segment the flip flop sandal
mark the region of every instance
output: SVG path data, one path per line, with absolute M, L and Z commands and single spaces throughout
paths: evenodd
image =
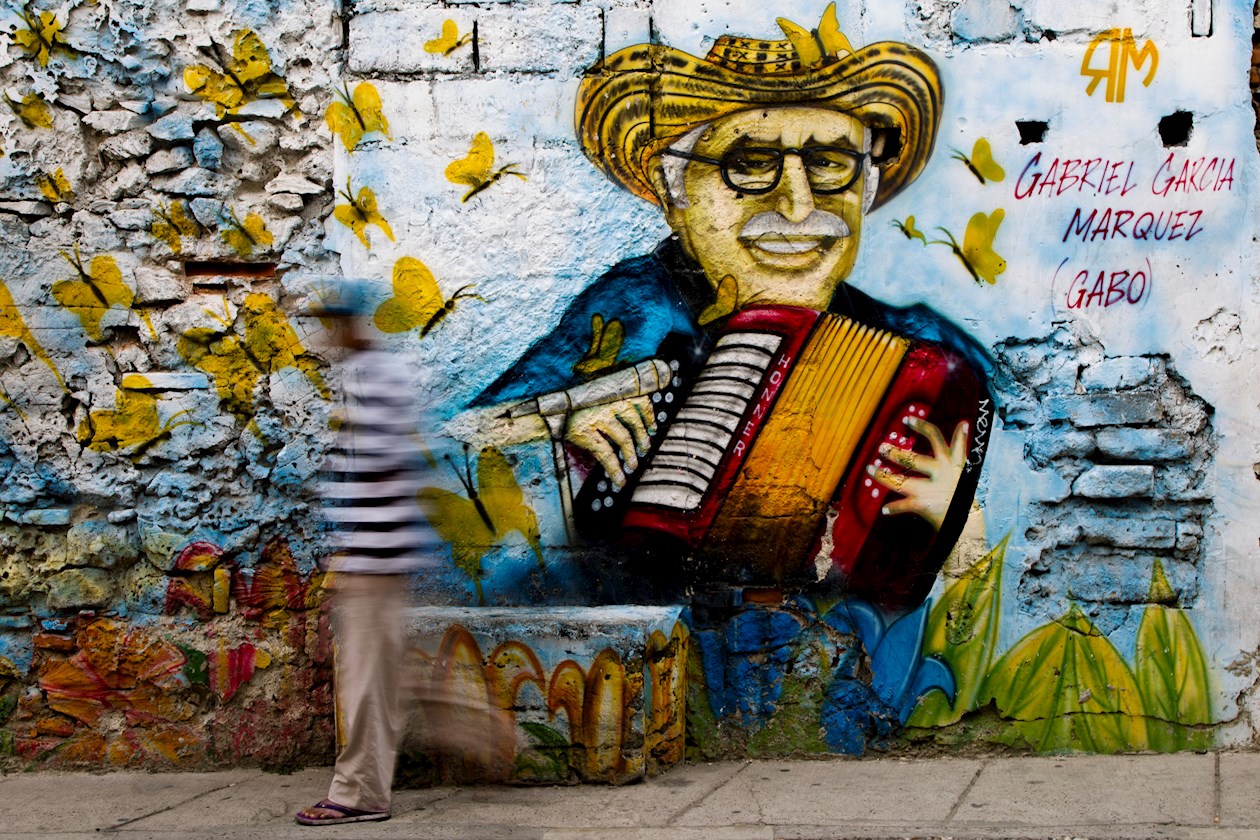
M 388 820 L 392 815 L 387 811 L 382 812 L 364 811 L 342 806 L 325 799 L 306 809 L 297 813 L 295 817 L 296 822 L 303 825 L 325 825 Z M 316 809 L 333 812 L 333 814 L 317 816 L 306 814 Z

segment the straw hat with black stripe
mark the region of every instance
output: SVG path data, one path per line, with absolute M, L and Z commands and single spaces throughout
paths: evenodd
M 940 120 L 943 92 L 937 68 L 926 54 L 906 44 L 882 41 L 853 51 L 835 23 L 834 4 L 829 7 L 818 30 L 809 31 L 780 18 L 787 40 L 760 40 L 731 36 L 720 37 L 704 60 L 665 45 L 640 45 L 623 49 L 588 70 L 581 83 L 575 109 L 576 129 L 585 155 L 611 179 L 648 201 L 659 203 L 649 173 L 653 158 L 678 138 L 698 126 L 736 112 L 761 107 L 812 105 L 851 114 L 872 129 L 895 129 L 899 137 L 899 154 L 879 163 L 880 176 L 873 207 L 880 206 L 916 179 L 931 154 Z

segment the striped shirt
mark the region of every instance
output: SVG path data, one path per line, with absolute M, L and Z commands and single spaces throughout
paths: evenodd
M 432 563 L 433 555 L 424 549 L 434 541 L 434 536 L 423 520 L 416 496 L 422 479 L 424 465 L 416 424 L 418 413 L 414 384 L 405 365 L 395 356 L 377 349 L 351 352 L 343 368 L 344 411 L 336 439 L 320 474 L 319 491 L 330 530 L 331 567 L 340 572 L 386 574 L 409 573 Z

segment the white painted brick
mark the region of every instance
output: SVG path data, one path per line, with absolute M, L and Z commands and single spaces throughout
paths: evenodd
M 407 9 L 355 15 L 350 21 L 348 54 L 351 72 L 361 74 L 384 73 L 447 73 L 470 72 L 473 68 L 471 43 L 459 48 L 449 55 L 427 52 L 423 44 L 440 36 L 444 20 L 454 20 L 460 34 L 471 33 L 477 12 L 463 9 Z
M 965 0 L 955 11 L 953 17 L 953 24 L 956 37 L 969 41 L 1006 41 L 1015 37 L 1018 29 L 1018 21 L 1015 11 L 1006 0 Z
M 1060 36 L 1071 35 L 1071 41 L 1086 41 L 1102 31 L 1113 28 L 1130 28 L 1136 38 L 1185 38 L 1185 12 L 1183 7 L 1177 16 L 1181 22 L 1181 29 L 1169 28 L 1167 4 L 1151 4 L 1126 0 L 1112 0 L 1096 3 L 1082 3 L 1077 0 L 1028 0 L 1022 5 L 1026 20 L 1038 28 L 1051 30 Z M 1105 55 L 1096 55 L 1098 66 L 1105 66 Z M 1166 45 L 1166 41 L 1156 45 L 1161 48 Z
M 651 14 L 649 9 L 614 5 L 604 11 L 604 55 L 610 55 L 621 49 L 649 42 Z
M 485 10 L 478 16 L 480 61 L 482 71 L 512 71 L 557 72 L 564 76 L 576 76 L 601 58 L 603 47 L 603 24 L 600 8 L 584 5 L 567 4 L 550 6 Z
M 571 79 L 535 76 L 513 78 L 491 77 L 454 80 L 434 85 L 432 90 L 435 118 L 422 128 L 431 136 L 471 138 L 478 130 L 492 135 L 532 137 L 539 141 L 574 140 L 573 112 L 577 84 Z

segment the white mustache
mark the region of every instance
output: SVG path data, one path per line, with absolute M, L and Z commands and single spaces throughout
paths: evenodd
M 841 217 L 826 211 L 815 209 L 802 222 L 791 222 L 779 213 L 770 211 L 757 214 L 746 223 L 739 234 L 739 239 L 758 239 L 764 237 L 809 237 L 835 239 L 848 237 L 851 233 L 849 226 Z

